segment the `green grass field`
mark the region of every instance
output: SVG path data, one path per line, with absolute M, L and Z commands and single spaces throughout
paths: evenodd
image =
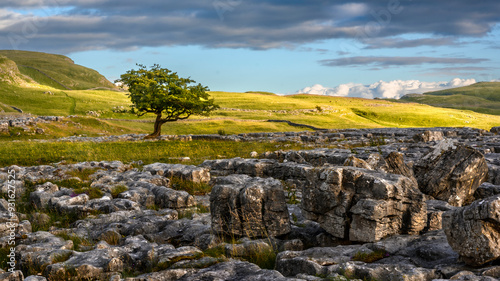
M 265 122 L 269 120 L 286 120 L 296 123 L 327 129 L 394 127 L 429 127 L 440 126 L 473 127 L 485 129 L 500 125 L 500 116 L 490 115 L 469 111 L 471 105 L 478 105 L 484 112 L 496 114 L 500 109 L 499 83 L 479 83 L 472 86 L 427 94 L 401 101 L 377 100 L 307 95 L 280 96 L 265 92 L 255 92 L 237 93 L 214 91 L 210 93 L 221 108 L 208 117 L 194 116 L 185 121 L 166 123 L 162 128 L 162 134 L 212 134 L 222 132 L 228 134 L 255 132 L 297 131 L 308 130 L 303 127 L 293 127 L 285 123 Z M 14 112 L 11 106 L 19 107 L 26 113 L 37 115 L 78 116 L 63 122 L 37 125 L 45 130 L 46 135 L 33 135 L 28 132 L 17 132 L 13 134 L 0 136 L 0 140 L 39 138 L 50 138 L 74 135 L 95 136 L 105 134 L 148 133 L 152 131 L 152 123 L 136 122 L 139 120 L 152 122 L 154 115 L 147 115 L 140 118 L 129 112 L 116 112 L 118 107 L 129 109 L 131 104 L 126 93 L 113 90 L 94 90 L 88 88 L 114 86 L 96 71 L 75 64 L 65 56 L 23 51 L 0 51 L 0 67 L 9 70 L 0 83 L 0 109 L 8 113 Z M 416 99 L 424 99 L 442 107 L 436 107 L 420 104 L 425 102 Z M 462 109 L 449 109 L 450 104 Z M 64 85 L 74 90 L 69 90 L 60 85 Z
M 115 86 L 96 71 L 92 69 L 77 65 L 69 58 L 65 56 L 44 53 L 23 51 L 4 50 L 0 50 L 0 55 L 4 56 L 13 61 L 17 64 L 20 71 L 24 74 L 30 76 L 36 81 L 41 84 L 55 87 L 59 89 L 65 89 L 65 88 L 48 80 L 47 76 L 41 75 L 41 71 L 55 80 L 73 90 L 88 89 L 99 87 L 115 88 Z
M 415 102 L 440 107 L 468 110 L 487 114 L 500 115 L 500 82 L 481 82 L 469 86 L 433 92 L 429 92 L 422 95 L 415 94 L 402 97 L 398 102 Z

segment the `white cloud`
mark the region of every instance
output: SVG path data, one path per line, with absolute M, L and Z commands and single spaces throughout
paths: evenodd
M 307 87 L 296 92 L 299 93 L 333 96 L 373 98 L 377 97 L 382 98 L 395 98 L 397 99 L 404 95 L 412 93 L 416 93 L 420 94 L 426 92 L 458 87 L 467 86 L 476 83 L 476 79 L 467 79 L 455 78 L 448 82 L 444 81 L 438 82 L 428 82 L 416 80 L 395 80 L 387 82 L 382 80 L 369 85 L 358 84 L 354 83 L 342 84 L 336 87 L 330 88 L 317 84 L 311 87 Z

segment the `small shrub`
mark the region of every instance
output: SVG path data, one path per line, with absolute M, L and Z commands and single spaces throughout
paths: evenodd
M 115 245 L 113 246 L 119 245 L 120 240 L 121 238 L 120 234 L 117 233 L 113 231 L 111 231 L 106 233 L 100 238 L 104 241 L 110 245 Z
M 8 270 L 9 266 L 7 263 L 8 263 L 10 258 L 8 256 L 10 253 L 10 247 L 2 247 L 4 248 L 0 248 L 0 269 L 7 270 Z
M 352 258 L 353 261 L 361 261 L 367 263 L 371 263 L 379 260 L 389 256 L 389 254 L 384 250 L 376 250 L 376 251 L 369 253 L 359 252 L 355 253 L 355 254 Z
M 178 210 L 178 219 L 186 218 L 191 219 L 194 213 L 207 213 L 209 212 L 209 208 L 201 204 L 197 204 L 195 207 L 186 209 L 184 210 Z
M 203 253 L 206 256 L 217 258 L 225 258 L 225 249 L 223 245 L 219 245 L 214 247 L 206 249 Z
M 128 188 L 126 186 L 122 185 L 116 185 L 118 186 L 114 186 L 111 190 L 111 194 L 113 198 L 116 198 L 119 194 L 128 190 Z
M 264 269 L 274 269 L 275 267 L 277 254 L 276 253 L 272 248 L 265 248 L 267 249 L 262 249 L 253 253 L 249 256 L 244 258 L 246 260 L 257 265 L 261 268 Z
M 59 254 L 53 257 L 52 262 L 53 264 L 67 261 L 72 255 L 72 252 L 67 252 L 65 253 Z
M 60 237 L 66 240 L 71 240 L 73 243 L 73 250 L 78 251 L 82 251 L 82 247 L 88 247 L 93 246 L 96 244 L 91 241 L 86 239 L 84 239 L 74 235 L 69 235 L 69 234 L 65 232 L 61 232 L 61 233 L 56 234 L 56 236 Z
M 316 109 L 318 112 L 322 112 L 324 110 L 318 105 L 317 104 Z
M 213 187 L 206 183 L 196 183 L 192 181 L 186 180 L 176 177 L 171 177 L 170 180 L 170 185 L 172 189 L 185 191 L 192 195 L 204 195 L 209 194 L 212 188 Z
M 98 169 L 94 169 L 85 169 L 79 170 L 77 169 L 66 172 L 66 174 L 73 177 L 77 177 L 81 179 L 82 181 L 86 181 L 90 180 L 90 176 L 94 174 Z
M 227 134 L 224 129 L 218 129 L 217 133 L 222 136 L 228 135 Z

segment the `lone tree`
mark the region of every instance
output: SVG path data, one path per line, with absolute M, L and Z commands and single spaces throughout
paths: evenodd
M 150 69 L 143 65 L 137 64 L 140 68 L 137 70 L 132 69 L 121 75 L 117 82 L 121 82 L 123 87 L 127 85 L 132 104 L 132 110 L 139 116 L 149 113 L 157 114 L 154 126 L 154 132 L 145 138 L 152 138 L 160 136 L 161 132 L 161 126 L 165 123 L 189 118 L 192 114 L 208 116 L 211 111 L 219 108 L 210 97 L 208 93 L 208 87 L 197 84 L 189 78 L 180 78 L 177 73 L 165 68 L 161 68 L 158 64 L 153 65 Z

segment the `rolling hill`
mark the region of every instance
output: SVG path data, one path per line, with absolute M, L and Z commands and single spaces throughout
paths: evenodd
M 0 50 L 0 55 L 16 63 L 17 67 L 22 74 L 30 77 L 39 84 L 46 85 L 57 89 L 74 90 L 81 90 L 101 87 L 113 89 L 116 89 L 115 85 L 109 81 L 95 70 L 74 64 L 72 60 L 66 56 L 35 52 L 6 50 Z
M 469 110 L 481 113 L 500 115 L 500 82 L 481 82 L 469 86 L 450 89 L 432 92 L 428 92 L 421 95 L 419 94 L 412 94 L 404 96 L 400 99 L 400 102 L 413 102 L 441 107 Z
M 310 130 L 310 126 L 325 129 L 396 127 L 433 127 L 440 126 L 473 127 L 485 129 L 500 125 L 500 116 L 488 115 L 465 110 L 442 108 L 416 103 L 405 103 L 382 100 L 305 95 L 280 96 L 266 92 L 257 92 L 235 93 L 214 91 L 209 93 L 221 107 L 209 117 L 193 116 L 188 120 L 168 123 L 163 126 L 162 134 L 205 134 L 224 133 L 231 134 L 255 132 L 297 131 Z M 0 111 L 10 114 L 15 111 L 11 107 L 22 109 L 24 113 L 39 115 L 75 116 L 62 123 L 38 124 L 47 133 L 42 136 L 25 136 L 31 138 L 35 137 L 46 138 L 80 134 L 91 136 L 103 134 L 151 133 L 153 116 L 149 115 L 139 118 L 126 110 L 131 105 L 127 93 L 103 88 L 113 88 L 112 84 L 96 71 L 75 64 L 65 56 L 28 52 L 0 51 Z M 289 121 L 307 126 L 292 126 L 291 123 L 269 122 L 269 120 Z M 457 96 L 453 95 L 423 95 L 438 98 Z M 477 98 L 473 95 L 461 94 L 465 97 Z

